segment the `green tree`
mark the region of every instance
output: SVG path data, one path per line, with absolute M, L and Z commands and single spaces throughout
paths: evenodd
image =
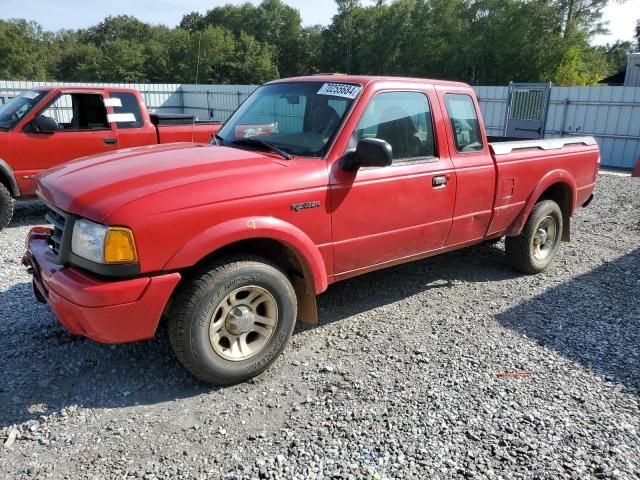
M 57 80 L 85 82 L 98 81 L 101 77 L 101 72 L 103 61 L 103 54 L 101 49 L 92 44 L 84 43 L 80 43 L 77 32 L 69 31 L 64 31 L 59 33 L 52 44 L 51 51 L 54 52 L 56 59 L 51 69 L 52 76 Z
M 48 56 L 51 38 L 51 34 L 43 31 L 37 23 L 19 19 L 13 19 L 8 21 L 0 20 L 0 78 L 7 79 L 46 80 L 48 76 L 50 64 Z
M 149 40 L 152 36 L 152 27 L 134 17 L 126 15 L 119 16 L 109 16 L 97 25 L 81 32 L 87 41 L 99 47 L 103 47 L 108 46 L 118 41 L 126 40 L 132 42 L 139 43 L 143 43 Z
M 194 12 L 183 17 L 180 26 L 185 29 L 194 32 L 210 26 L 215 26 L 225 28 L 232 32 L 236 40 L 240 41 L 242 32 L 250 35 L 271 49 L 279 70 L 282 74 L 287 76 L 296 74 L 296 68 L 298 64 L 302 31 L 300 14 L 297 10 L 287 5 L 281 0 L 263 0 L 257 7 L 250 3 L 245 3 L 238 6 L 226 5 L 209 10 L 204 16 Z
M 606 56 L 609 66 L 609 73 L 612 74 L 626 69 L 628 61 L 628 56 L 633 50 L 634 46 L 632 42 L 628 41 L 616 41 L 616 42 L 601 49 Z

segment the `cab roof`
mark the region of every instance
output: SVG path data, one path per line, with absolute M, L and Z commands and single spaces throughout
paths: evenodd
M 56 86 L 52 85 L 46 85 L 44 86 L 35 86 L 30 88 L 30 90 L 46 91 L 57 90 L 63 90 L 86 91 L 107 90 L 119 92 L 134 92 L 138 90 L 132 88 L 104 86 L 71 85 L 60 85 Z
M 349 75 L 341 74 L 318 74 L 318 75 L 294 77 L 281 79 L 268 82 L 268 84 L 286 83 L 293 82 L 320 82 L 343 83 L 353 83 L 360 84 L 364 87 L 371 83 L 385 82 L 412 83 L 423 83 L 427 85 L 446 86 L 469 87 L 469 85 L 461 82 L 448 81 L 442 80 L 406 77 L 384 76 Z

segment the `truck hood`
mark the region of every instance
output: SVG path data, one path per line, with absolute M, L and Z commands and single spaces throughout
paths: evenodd
M 268 175 L 270 170 L 283 168 L 286 162 L 258 152 L 204 144 L 180 143 L 135 148 L 79 159 L 48 170 L 38 176 L 37 194 L 45 201 L 62 210 L 101 222 L 115 209 L 138 199 L 168 190 L 231 175 L 244 174 Z

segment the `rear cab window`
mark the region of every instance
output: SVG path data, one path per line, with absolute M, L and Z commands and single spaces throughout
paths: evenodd
M 473 99 L 468 94 L 460 94 L 446 93 L 445 98 L 446 107 L 449 117 L 456 150 L 460 153 L 465 153 L 483 151 L 484 147 L 478 117 Z
M 142 116 L 139 104 L 138 99 L 133 93 L 127 92 L 119 92 L 109 91 L 109 99 L 106 100 L 108 106 L 112 107 L 114 113 L 109 115 L 110 121 L 116 123 L 118 129 L 124 129 L 139 128 L 143 126 Z

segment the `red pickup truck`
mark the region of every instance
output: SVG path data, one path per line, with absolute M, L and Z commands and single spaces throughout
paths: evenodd
M 0 230 L 8 224 L 13 214 L 13 198 L 29 197 L 35 194 L 35 177 L 39 172 L 76 158 L 139 146 L 183 141 L 208 143 L 221 126 L 215 122 L 194 122 L 193 118 L 185 115 L 150 115 L 139 92 L 131 89 L 116 88 L 58 87 L 45 87 L 25 91 L 0 108 Z
M 474 91 L 466 84 L 430 80 L 352 76 L 312 76 L 274 81 L 261 87 L 231 116 L 210 145 L 177 144 L 137 149 L 74 161 L 39 175 L 37 193 L 50 209 L 47 218 L 53 227 L 36 227 L 29 233 L 24 263 L 33 274 L 35 297 L 48 304 L 69 331 L 108 344 L 153 338 L 161 317 L 167 318 L 171 342 L 179 360 L 198 377 L 212 383 L 236 383 L 260 373 L 282 353 L 297 320 L 316 323 L 316 297 L 334 282 L 374 270 L 506 236 L 506 257 L 516 269 L 531 274 L 546 269 L 562 241 L 568 241 L 571 215 L 591 200 L 599 167 L 599 149 L 592 137 L 579 137 L 533 141 L 486 137 Z

